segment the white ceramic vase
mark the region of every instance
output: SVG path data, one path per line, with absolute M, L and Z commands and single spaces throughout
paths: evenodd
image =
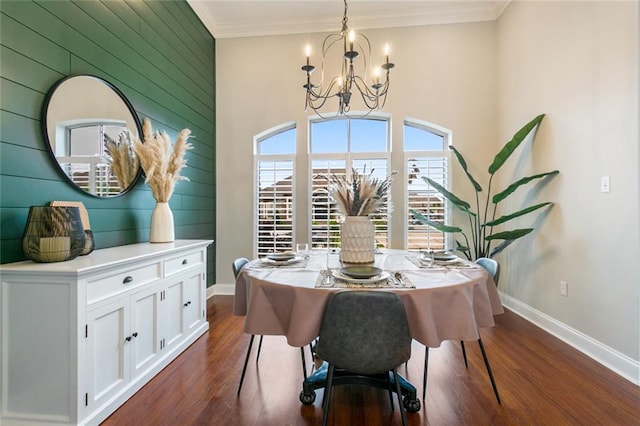
M 340 259 L 343 263 L 356 264 L 362 264 L 373 263 L 375 260 L 375 230 L 374 223 L 366 216 L 347 216 L 341 226 L 341 250 Z
M 158 202 L 152 212 L 150 227 L 150 243 L 161 243 L 174 241 L 174 224 L 173 215 L 168 203 Z

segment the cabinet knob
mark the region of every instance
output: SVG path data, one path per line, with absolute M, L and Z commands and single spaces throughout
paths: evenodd
M 123 280 L 123 284 L 125 284 L 129 283 L 133 281 L 133 277 L 131 276 L 126 276 Z
M 134 337 L 137 337 L 139 335 L 137 334 L 139 333 L 136 332 L 132 333 L 133 338 Z
M 186 307 L 191 304 L 191 301 L 186 301 L 188 302 L 184 303 L 184 307 Z
M 186 260 L 185 258 L 182 262 L 182 265 L 186 265 L 188 262 L 187 258 Z
M 125 339 L 126 342 L 130 342 L 132 338 L 131 336 L 127 336 Z

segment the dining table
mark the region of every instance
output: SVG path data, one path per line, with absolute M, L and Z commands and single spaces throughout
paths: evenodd
M 423 252 L 393 249 L 377 249 L 372 267 L 378 268 L 376 276 L 369 278 L 347 275 L 349 265 L 336 265 L 335 258 L 340 254 L 334 249 L 314 249 L 285 260 L 275 257 L 264 257 L 252 260 L 240 272 L 236 280 L 233 313 L 245 316 L 244 332 L 253 335 L 285 335 L 289 346 L 304 347 L 317 339 L 326 303 L 336 291 L 371 289 L 396 292 L 404 303 L 411 338 L 428 347 L 438 347 L 446 340 L 467 341 L 480 339 L 479 329 L 494 326 L 494 315 L 503 313 L 503 308 L 493 279 L 484 268 L 473 262 L 455 256 L 439 261 Z M 309 393 L 323 385 L 323 371 L 320 369 L 304 380 L 300 399 L 304 404 L 312 403 L 316 396 Z M 421 408 L 413 386 L 401 378 L 401 383 L 408 400 L 404 404 L 411 412 Z

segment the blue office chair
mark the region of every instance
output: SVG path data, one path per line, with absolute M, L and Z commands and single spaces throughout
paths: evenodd
M 386 382 L 390 395 L 393 384 L 397 395 L 403 425 L 406 425 L 406 417 L 403 405 L 400 383 L 396 369 L 411 357 L 411 337 L 403 303 L 396 293 L 381 291 L 339 291 L 329 300 L 322 319 L 316 351 L 316 356 L 328 363 L 323 405 L 324 411 L 323 426 L 327 424 L 331 399 L 331 393 L 336 369 L 353 374 L 366 376 L 377 375 Z

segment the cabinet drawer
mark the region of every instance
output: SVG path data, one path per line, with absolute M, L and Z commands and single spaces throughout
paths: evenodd
M 184 270 L 203 263 L 204 261 L 205 252 L 201 251 L 196 252 L 187 253 L 180 256 L 165 260 L 164 263 L 164 276 L 167 277 L 181 272 Z
M 161 278 L 161 272 L 160 263 L 155 263 L 137 268 L 124 270 L 108 276 L 88 282 L 87 289 L 87 304 L 91 304 L 108 297 L 110 297 Z

